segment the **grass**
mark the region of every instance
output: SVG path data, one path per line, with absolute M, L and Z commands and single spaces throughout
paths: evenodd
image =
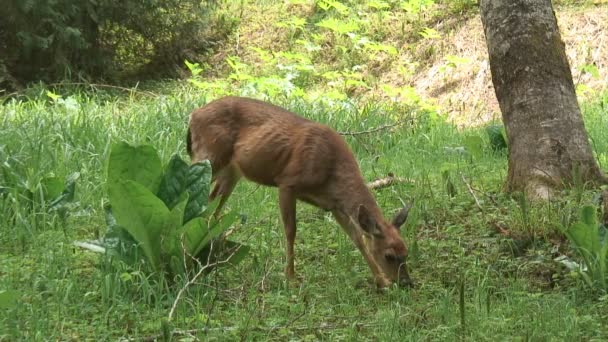
M 296 271 L 302 280 L 291 287 L 284 279 L 284 239 L 278 212 L 276 190 L 241 181 L 227 205 L 241 212 L 243 220 L 234 238 L 252 246 L 251 255 L 239 266 L 212 274 L 189 289 L 180 303 L 170 327 L 182 331 L 196 329 L 192 334 L 203 340 L 568 340 L 608 340 L 605 324 L 608 310 L 608 297 L 585 288 L 581 280 L 552 259 L 560 255 L 573 256 L 559 229 L 574 219 L 581 205 L 591 203 L 594 193 L 583 189 L 568 191 L 562 199 L 543 205 L 528 205 L 500 192 L 507 168 L 506 155 L 490 151 L 483 129 L 460 130 L 433 113 L 386 105 L 333 106 L 276 100 L 280 104 L 310 118 L 331 125 L 339 131 L 362 131 L 411 117 L 402 125 L 374 133 L 346 137 L 369 181 L 391 172 L 414 181 L 376 191 L 379 204 L 389 216 L 403 203 L 415 201 L 413 216 L 418 219 L 409 223 L 410 265 L 417 289 L 392 289 L 378 293 L 368 282 L 371 274 L 358 252 L 329 215 L 300 203 L 296 244 Z M 53 102 L 40 90 L 27 101 L 9 102 L 0 107 L 0 167 L 4 188 L 0 194 L 0 290 L 18 290 L 18 306 L 0 310 L 0 340 L 116 340 L 126 337 L 141 338 L 162 335 L 162 321 L 166 318 L 182 283 L 171 285 L 115 261 L 74 247 L 72 241 L 95 238 L 104 233 L 105 165 L 111 142 L 149 143 L 159 150 L 165 163 L 174 152 L 185 154 L 186 114 L 207 101 L 197 92 L 183 89 L 170 95 L 151 98 L 76 91 Z M 42 198 L 41 179 L 52 175 L 64 178 L 77 170 L 81 175 L 77 185 L 77 203 L 66 219 L 49 210 Z M 584 106 L 586 122 L 596 155 L 605 170 L 608 162 L 606 96 Z M 479 136 L 485 141 L 481 154 L 472 156 L 459 148 L 471 134 Z M 448 192 L 443 174 L 447 172 L 456 190 L 452 197 Z M 27 199 L 25 188 L 34 195 Z

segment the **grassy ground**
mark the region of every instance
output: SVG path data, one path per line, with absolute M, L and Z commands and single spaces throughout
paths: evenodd
M 492 152 L 483 130 L 459 130 L 433 113 L 401 108 L 376 106 L 328 108 L 320 105 L 291 102 L 281 104 L 309 118 L 330 124 L 339 131 L 359 132 L 410 117 L 404 124 L 373 133 L 347 136 L 367 179 L 383 178 L 389 171 L 413 181 L 376 191 L 378 201 L 389 216 L 404 202 L 416 201 L 405 235 L 412 251 L 410 265 L 418 288 L 377 291 L 367 283 L 370 274 L 362 258 L 331 217 L 305 204 L 298 207 L 298 235 L 296 241 L 296 270 L 302 281 L 289 287 L 284 278 L 284 243 L 275 190 L 241 182 L 227 205 L 242 213 L 244 220 L 233 237 L 253 247 L 250 256 L 240 265 L 211 275 L 190 288 L 178 306 L 172 325 L 188 341 L 186 330 L 197 329 L 191 334 L 205 340 L 601 340 L 608 339 L 605 323 L 608 316 L 608 297 L 584 287 L 580 279 L 552 259 L 573 253 L 559 231 L 576 217 L 579 206 L 592 201 L 594 194 L 579 188 L 548 204 L 536 207 L 501 193 L 506 171 L 506 155 Z M 186 113 L 207 101 L 194 91 L 182 90 L 170 96 L 151 98 L 141 95 L 119 97 L 106 93 L 78 93 L 53 101 L 41 94 L 26 102 L 10 102 L 0 107 L 0 167 L 4 188 L 0 196 L 0 290 L 17 290 L 18 306 L 0 310 L 0 340 L 115 340 L 126 337 L 140 339 L 161 334 L 161 321 L 166 318 L 182 284 L 169 286 L 116 262 L 74 247 L 72 241 L 100 237 L 105 231 L 102 202 L 105 197 L 104 168 L 111 141 L 152 144 L 161 154 L 165 163 L 174 152 L 185 154 Z M 76 205 L 65 219 L 52 212 L 40 200 L 42 178 L 50 176 L 64 177 L 78 170 Z M 607 113 L 608 96 L 584 106 L 586 122 L 597 157 L 605 170 L 608 164 Z M 464 148 L 472 135 L 484 140 L 482 152 L 470 154 Z M 33 200 L 24 197 L 24 188 L 33 193 Z M 455 189 L 448 191 L 446 176 Z

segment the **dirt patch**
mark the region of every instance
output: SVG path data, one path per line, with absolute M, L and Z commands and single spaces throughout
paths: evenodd
M 446 32 L 442 42 L 434 45 L 439 47 L 431 63 L 419 69 L 409 81 L 410 85 L 423 97 L 436 102 L 452 121 L 461 126 L 479 125 L 489 121 L 500 119 L 500 112 L 492 84 L 484 34 L 480 17 L 475 16 L 450 32 Z M 608 84 L 608 8 L 603 6 L 598 8 L 575 9 L 569 8 L 557 11 L 558 23 L 566 48 L 566 52 L 569 59 L 575 84 L 579 87 L 579 100 L 583 99 L 607 88 Z M 594 65 L 600 74 L 598 78 L 581 69 L 586 65 Z M 397 84 L 401 83 L 388 73 L 382 82 Z M 460 63 L 450 66 L 450 56 L 461 57 Z M 405 54 L 402 58 L 409 58 Z

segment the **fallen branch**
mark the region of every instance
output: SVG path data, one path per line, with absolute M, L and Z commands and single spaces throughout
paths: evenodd
M 337 132 L 341 135 L 348 136 L 354 136 L 366 134 L 374 133 L 391 128 L 403 125 L 404 123 L 412 121 L 411 117 L 406 118 L 408 119 L 403 119 L 398 121 L 398 122 L 391 124 L 382 125 L 375 128 L 363 131 L 351 132 L 346 131 L 342 132 Z
M 100 253 L 105 253 L 106 249 L 102 246 L 94 243 L 92 242 L 98 242 L 98 240 L 96 241 L 74 241 L 72 245 L 95 252 Z
M 375 180 L 371 182 L 367 183 L 367 187 L 372 190 L 382 189 L 383 188 L 391 186 L 395 184 L 406 183 L 414 183 L 414 181 L 410 179 L 395 176 L 394 174 L 390 173 L 387 176 L 387 177 Z

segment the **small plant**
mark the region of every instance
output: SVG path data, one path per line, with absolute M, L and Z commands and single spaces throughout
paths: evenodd
M 475 159 L 477 160 L 483 157 L 483 148 L 484 144 L 483 139 L 478 135 L 474 134 L 470 135 L 464 137 L 463 144 L 466 150 L 471 156 L 470 163 Z
M 507 148 L 506 134 L 503 126 L 498 124 L 493 124 L 486 127 L 485 130 L 488 136 L 492 150 L 496 152 L 501 151 Z
M 0 196 L 7 196 L 16 201 L 22 202 L 30 211 L 37 206 L 44 208 L 49 212 L 56 212 L 63 219 L 67 217 L 68 211 L 78 206 L 78 202 L 74 202 L 75 197 L 76 183 L 81 174 L 76 172 L 68 176 L 65 180 L 52 174 L 48 174 L 41 177 L 38 175 L 28 175 L 29 172 L 24 163 L 16 158 L 9 156 L 0 167 Z
M 421 31 L 419 33 L 424 39 L 428 39 L 430 40 L 442 38 L 439 32 L 434 29 L 430 28 L 426 27 L 428 28 L 425 28 Z
M 420 13 L 427 9 L 435 4 L 435 1 L 431 0 L 410 0 L 406 1 L 402 1 L 401 4 L 401 8 L 405 10 L 407 12 L 415 15 Z
M 340 2 L 339 1 L 327 0 L 320 0 L 316 2 L 317 6 L 324 11 L 329 11 L 333 8 L 339 14 L 344 16 L 348 15 L 350 11 L 348 7 Z
M 130 264 L 143 262 L 153 270 L 172 276 L 185 273 L 195 264 L 211 265 L 217 263 L 237 263 L 247 254 L 248 248 L 237 243 L 225 240 L 219 237 L 238 219 L 236 213 L 230 213 L 218 219 L 213 214 L 218 202 L 207 203 L 211 178 L 211 167 L 208 161 L 199 162 L 189 166 L 179 156 L 174 155 L 163 171 L 158 153 L 150 146 L 132 146 L 123 142 L 113 146 L 110 154 L 107 171 L 107 186 L 110 204 L 106 209 L 109 230 L 104 239 L 103 244 L 108 254 L 116 256 Z
M 565 231 L 565 235 L 575 247 L 577 251 L 582 257 L 587 269 L 579 268 L 579 272 L 587 284 L 591 287 L 600 286 L 604 291 L 608 291 L 607 274 L 606 268 L 608 263 L 608 232 L 605 226 L 599 224 L 596 215 L 596 208 L 593 206 L 584 206 L 581 211 L 580 219 Z

